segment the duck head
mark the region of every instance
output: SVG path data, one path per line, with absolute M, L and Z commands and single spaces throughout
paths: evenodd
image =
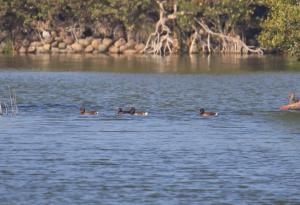
M 123 113 L 123 109 L 122 108 L 118 108 L 118 114 L 119 114 Z
M 200 110 L 199 108 L 200 114 L 204 114 L 205 112 L 204 108 L 201 108 Z
M 133 114 L 131 115 L 135 114 L 136 111 L 134 107 L 131 107 L 129 112 L 131 113 L 129 114 Z
M 85 113 L 85 108 L 84 107 L 80 107 L 80 112 L 81 114 Z

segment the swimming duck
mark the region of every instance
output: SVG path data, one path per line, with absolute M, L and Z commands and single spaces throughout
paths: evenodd
M 283 105 L 279 108 L 282 110 L 300 110 L 300 99 L 296 98 L 295 93 L 293 92 L 289 92 L 288 95 L 288 103 L 287 105 Z
M 7 115 L 8 111 L 8 109 L 5 103 L 1 103 L 0 101 L 0 115 Z
M 288 104 L 291 104 L 300 102 L 300 99 L 296 98 L 296 96 L 294 92 L 289 92 L 288 95 Z
M 83 115 L 97 115 L 100 114 L 96 111 L 86 111 L 84 107 L 81 107 L 80 110 L 80 114 Z
M 218 116 L 218 113 L 216 112 L 207 112 L 203 109 L 205 108 L 202 108 L 198 111 L 200 111 L 200 115 L 204 117 L 214 116 Z
M 148 116 L 148 112 L 135 111 L 137 110 L 133 107 L 131 107 L 130 110 L 123 110 L 122 108 L 118 108 L 118 115 L 127 114 L 138 116 Z
M 118 115 L 127 114 L 131 114 L 130 110 L 123 110 L 122 108 L 118 108 L 118 114 L 117 112 Z

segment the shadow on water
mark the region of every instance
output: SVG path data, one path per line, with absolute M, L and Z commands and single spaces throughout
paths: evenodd
M 90 71 L 132 73 L 172 73 L 183 74 L 206 73 L 232 73 L 241 72 L 264 71 L 297 70 L 300 63 L 293 59 L 286 60 L 286 58 L 278 56 L 251 56 L 229 55 L 222 56 L 216 55 L 210 55 L 206 56 L 202 55 L 168 56 L 169 57 L 150 56 L 138 55 L 132 56 L 118 55 L 110 56 L 106 55 L 78 54 L 64 54 L 56 55 L 42 54 L 40 55 L 30 55 L 6 56 L 0 56 L 0 68 L 5 69 L 52 71 Z

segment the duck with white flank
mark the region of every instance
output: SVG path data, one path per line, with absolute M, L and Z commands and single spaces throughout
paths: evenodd
M 96 111 L 86 111 L 85 107 L 81 107 L 80 110 L 80 114 L 83 115 L 97 115 L 100 114 Z
M 200 111 L 200 116 L 206 117 L 213 116 L 218 116 L 218 113 L 216 112 L 208 112 L 203 109 L 205 108 L 202 108 L 198 111 Z
M 120 115 L 127 114 L 138 116 L 148 116 L 149 113 L 147 112 L 135 111 L 137 110 L 133 107 L 132 107 L 128 110 L 123 110 L 122 108 L 118 108 L 118 113 L 116 114 Z
M 289 92 L 288 97 L 288 104 L 286 105 L 281 106 L 280 109 L 283 110 L 300 110 L 300 99 L 296 98 L 295 93 L 293 92 Z

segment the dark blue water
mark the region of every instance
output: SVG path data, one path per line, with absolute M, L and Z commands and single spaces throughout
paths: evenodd
M 78 72 L 52 71 L 42 72 L 25 64 L 22 70 L 4 67 L 0 73 L 0 94 L 3 100 L 8 98 L 8 86 L 16 90 L 19 109 L 17 116 L 0 116 L 0 204 L 175 204 L 300 204 L 300 113 L 279 111 L 278 107 L 286 103 L 287 93 L 291 90 L 300 93 L 300 73 L 288 71 L 248 72 L 203 73 L 179 75 L 173 72 L 165 74 L 147 73 L 128 73 Z M 149 117 L 127 116 L 116 116 L 117 108 L 134 106 L 138 110 L 150 112 Z M 207 118 L 199 117 L 197 109 L 201 107 L 220 113 L 218 117 Z M 83 104 L 90 110 L 99 110 L 100 116 L 79 116 L 79 108 Z

